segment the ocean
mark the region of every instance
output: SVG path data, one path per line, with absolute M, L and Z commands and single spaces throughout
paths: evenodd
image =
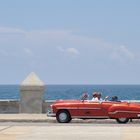
M 93 91 L 98 91 L 102 93 L 102 98 L 103 98 L 107 96 L 113 97 L 111 96 L 119 96 L 117 97 L 121 100 L 140 100 L 140 85 L 46 85 L 44 97 L 44 100 L 48 100 L 65 99 L 80 99 L 81 96 L 83 92 L 87 92 L 89 95 L 89 100 L 90 98 L 91 100 Z M 0 99 L 19 99 L 20 97 L 20 89 L 19 85 L 0 85 Z

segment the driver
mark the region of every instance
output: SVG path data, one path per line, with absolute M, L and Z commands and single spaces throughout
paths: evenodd
M 103 99 L 101 97 L 102 95 L 99 91 L 98 95 L 98 99 L 99 101 L 103 101 Z

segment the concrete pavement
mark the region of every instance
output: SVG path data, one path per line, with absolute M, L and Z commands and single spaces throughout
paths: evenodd
M 48 118 L 46 114 L 0 114 L 0 122 L 11 122 L 9 121 L 14 122 L 56 122 L 55 118 L 50 118 L 52 117 Z
M 4 123 L 0 123 L 0 140 L 93 140 L 91 139 L 98 140 L 139 140 L 140 138 L 140 126 L 122 125 L 109 125 L 105 126 L 100 125 L 72 123 L 67 124 L 45 123 L 22 123 L 16 124 L 18 123 L 10 123 L 6 124 Z
M 0 140 L 92 140 L 90 139 L 99 140 L 140 140 L 140 120 L 135 120 L 132 122 L 127 123 L 129 124 L 119 124 L 114 120 L 82 120 L 76 119 L 71 121 L 73 122 L 64 124 L 56 123 L 56 118 L 47 117 L 46 114 L 0 114 Z

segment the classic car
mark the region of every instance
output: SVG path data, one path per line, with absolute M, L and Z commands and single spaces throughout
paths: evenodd
M 129 122 L 130 119 L 138 119 L 140 116 L 140 104 L 135 102 L 125 101 L 114 101 L 106 100 L 108 101 L 102 100 L 104 101 L 97 101 L 87 100 L 83 96 L 81 100 L 56 100 L 51 106 L 50 104 L 51 109 L 47 114 L 48 117 L 56 117 L 57 121 L 60 123 L 67 123 L 71 121 L 71 119 L 77 118 L 80 119 L 117 119 L 115 120 L 119 123 L 125 123 Z

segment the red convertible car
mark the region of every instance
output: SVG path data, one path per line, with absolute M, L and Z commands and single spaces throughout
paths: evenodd
M 48 111 L 47 116 L 52 117 L 56 117 L 57 121 L 60 123 L 67 123 L 71 121 L 71 119 L 77 118 L 80 119 L 117 119 L 115 120 L 119 123 L 126 123 L 130 120 L 128 119 L 138 119 L 140 116 L 140 104 L 135 102 L 119 101 L 94 101 L 82 99 L 83 100 L 57 100 L 50 106 L 52 110 Z

